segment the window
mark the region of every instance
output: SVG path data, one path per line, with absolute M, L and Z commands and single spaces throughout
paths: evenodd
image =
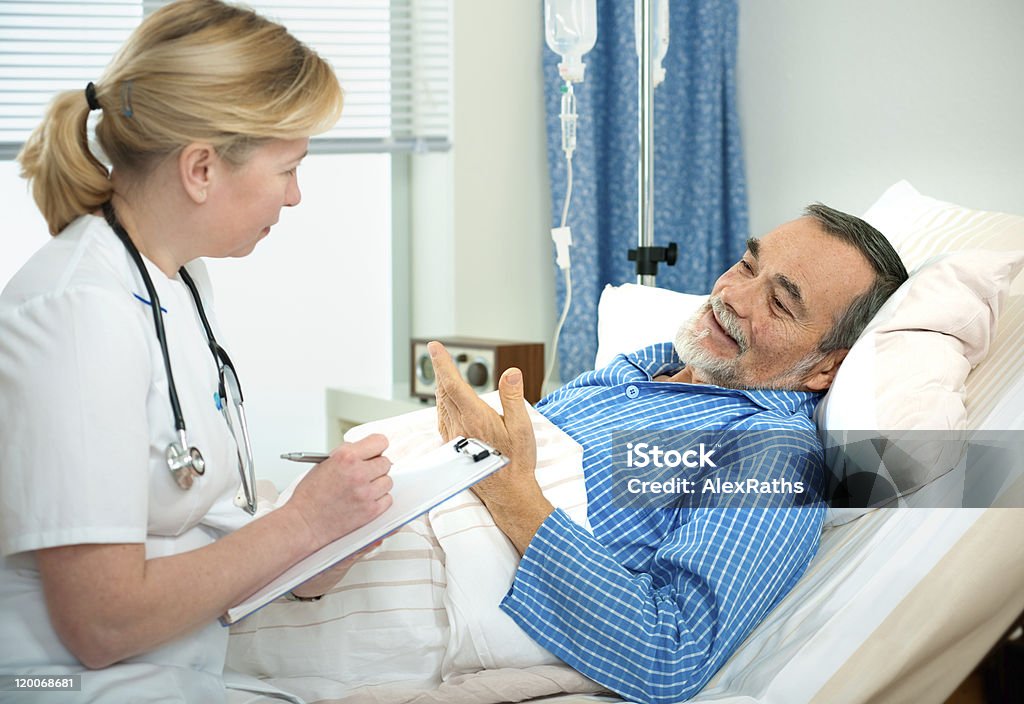
M 450 82 L 450 0 L 299 0 L 289 3 L 249 2 L 254 9 L 282 24 L 332 62 L 346 92 L 346 107 L 342 118 L 333 130 L 315 140 L 313 152 L 389 152 L 447 150 L 450 145 L 451 97 Z M 57 91 L 83 88 L 91 80 L 98 80 L 112 56 L 145 14 L 167 3 L 153 0 L 89 0 L 82 2 L 47 0 L 16 2 L 0 0 L 0 158 L 12 158 L 40 119 L 47 103 Z
M 258 12 L 285 25 L 296 37 L 313 47 L 333 64 L 346 94 L 344 114 L 335 128 L 317 139 L 312 151 L 357 152 L 448 150 L 451 107 L 450 82 L 450 11 L 447 0 L 298 0 L 290 3 L 248 2 Z

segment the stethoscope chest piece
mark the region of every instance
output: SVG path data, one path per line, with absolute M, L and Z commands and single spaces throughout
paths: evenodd
M 179 487 L 186 490 L 191 488 L 196 477 L 205 474 L 205 461 L 198 449 L 190 446 L 186 451 L 186 445 L 182 443 L 171 443 L 167 449 L 166 455 L 168 467 Z

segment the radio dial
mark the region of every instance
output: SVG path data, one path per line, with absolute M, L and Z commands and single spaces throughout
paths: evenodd
M 467 366 L 465 376 L 469 384 L 474 387 L 483 387 L 487 384 L 489 376 L 487 367 L 483 362 L 475 361 Z

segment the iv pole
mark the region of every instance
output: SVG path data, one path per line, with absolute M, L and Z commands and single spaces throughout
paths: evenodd
M 666 248 L 653 246 L 654 239 L 653 212 L 654 171 L 653 167 L 654 155 L 653 123 L 654 109 L 654 35 L 652 5 L 656 0 L 639 0 L 637 8 L 640 14 L 639 22 L 640 32 L 640 59 L 638 63 L 638 123 L 639 145 L 638 176 L 638 247 L 628 251 L 628 261 L 636 261 L 637 284 L 654 287 L 659 261 L 671 266 L 675 264 L 677 256 L 677 245 L 671 242 Z

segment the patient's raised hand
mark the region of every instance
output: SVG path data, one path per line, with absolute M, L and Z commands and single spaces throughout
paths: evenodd
M 514 461 L 528 462 L 532 468 L 535 464 L 536 451 L 532 425 L 525 406 L 521 371 L 514 368 L 506 370 L 499 382 L 499 392 L 504 416 L 499 414 L 484 402 L 462 378 L 448 352 L 440 342 L 429 342 L 428 349 L 435 372 L 438 430 L 446 442 L 457 436 L 474 437 L 490 444 Z
M 522 554 L 538 527 L 554 508 L 544 497 L 535 479 L 536 455 L 536 442 L 531 421 L 524 401 L 522 372 L 514 367 L 505 371 L 499 381 L 499 395 L 504 415 L 500 415 L 484 402 L 460 376 L 449 354 L 439 342 L 432 342 L 427 345 L 435 371 L 438 424 L 439 431 L 446 442 L 457 435 L 477 438 L 492 445 L 510 459 L 510 464 L 471 488 L 490 511 L 496 523 Z

